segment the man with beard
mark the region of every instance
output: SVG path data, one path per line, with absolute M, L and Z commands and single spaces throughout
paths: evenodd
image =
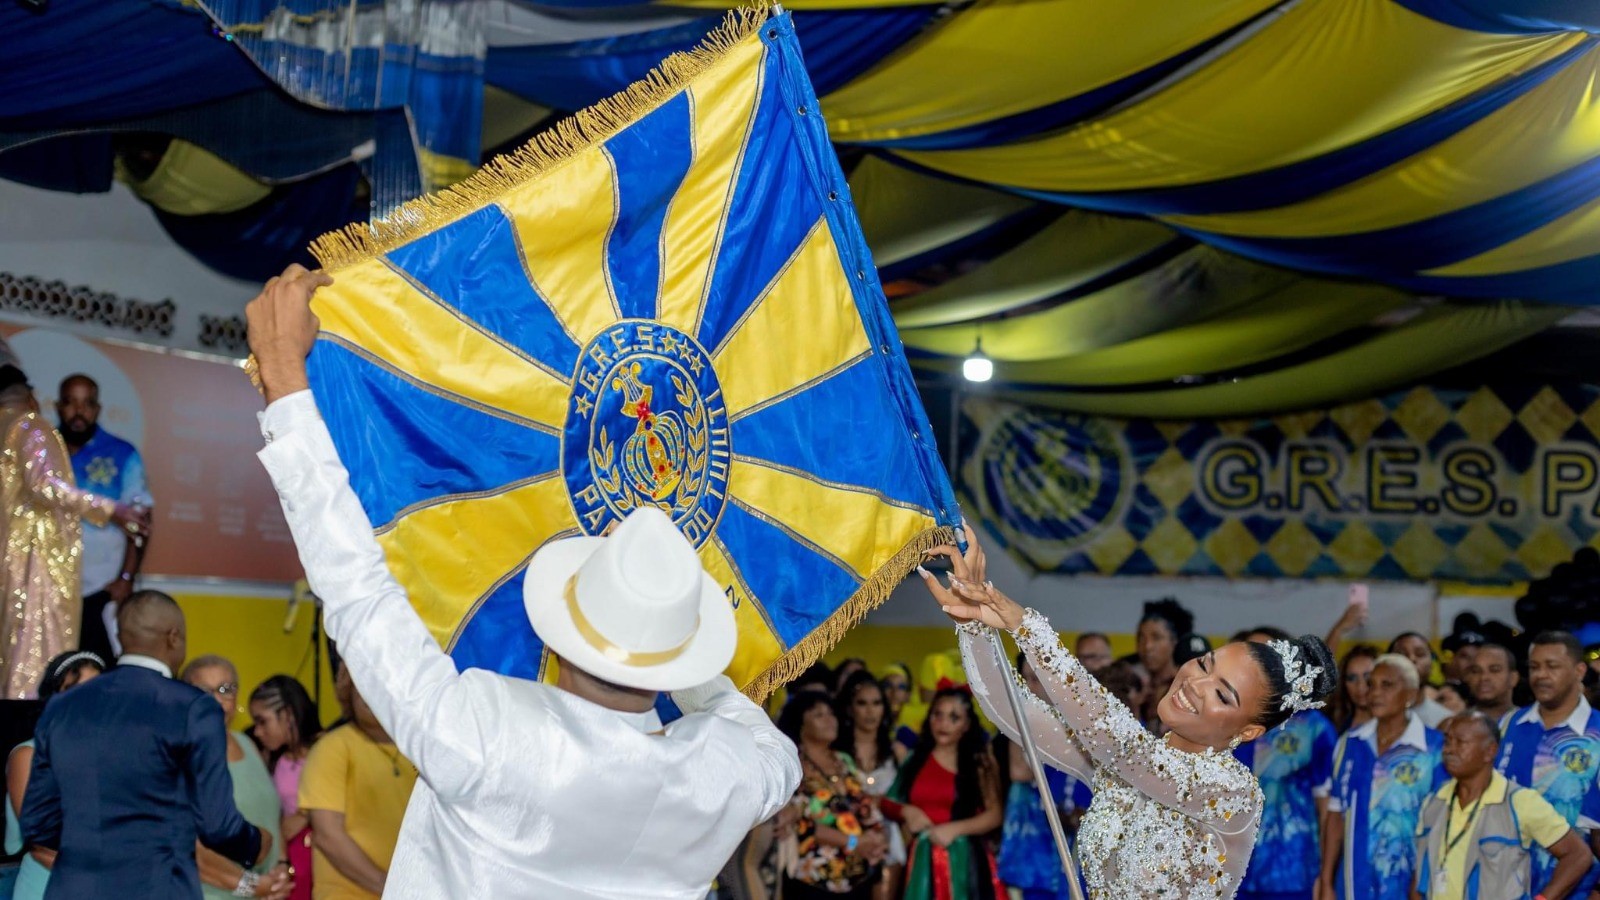
M 56 405 L 59 431 L 67 447 L 79 487 L 125 504 L 148 507 L 150 501 L 143 462 L 135 446 L 98 425 L 101 408 L 97 383 L 85 374 L 71 374 L 61 382 Z M 112 660 L 121 653 L 116 632 L 117 606 L 129 597 L 142 560 L 147 534 L 133 535 L 115 526 L 83 523 L 82 585 L 84 592 L 80 647 Z
M 111 523 L 136 535 L 148 524 L 146 515 L 122 503 L 77 487 L 62 439 L 40 416 L 38 404 L 25 374 L 13 363 L 0 364 L 0 502 L 5 547 L 0 583 L 7 601 L 0 620 L 0 695 L 9 700 L 32 697 L 43 675 L 46 662 L 59 653 L 79 647 L 81 522 Z M 0 340 L 0 361 L 16 357 Z
M 1509 715 L 1503 730 L 1504 736 L 1495 768 L 1509 779 L 1538 791 L 1593 846 L 1600 844 L 1596 834 L 1600 824 L 1600 786 L 1595 778 L 1600 771 L 1600 716 L 1596 715 L 1584 695 L 1582 682 L 1587 669 L 1580 642 L 1567 632 L 1550 631 L 1537 634 L 1530 644 L 1528 658 L 1529 683 L 1536 703 Z M 1549 882 L 1557 863 L 1553 856 L 1541 848 L 1534 849 L 1534 884 Z M 1584 896 L 1594 888 L 1597 871 L 1591 868 L 1576 895 Z
M 1472 694 L 1473 708 L 1485 714 L 1498 723 L 1514 709 L 1513 694 L 1520 680 L 1515 658 L 1510 649 L 1498 644 L 1484 644 L 1479 647 L 1466 672 L 1466 682 Z

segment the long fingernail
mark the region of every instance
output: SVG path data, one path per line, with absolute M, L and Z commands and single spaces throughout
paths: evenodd
M 930 573 L 923 566 L 919 565 L 915 567 L 915 571 L 924 578 L 931 577 Z

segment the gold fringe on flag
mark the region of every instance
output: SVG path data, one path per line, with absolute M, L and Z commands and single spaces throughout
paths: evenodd
M 471 176 L 447 189 L 406 202 L 381 221 L 353 224 L 315 239 L 310 248 L 326 272 L 337 270 L 383 254 L 482 209 L 515 188 L 553 172 L 578 153 L 609 140 L 673 98 L 699 76 L 716 66 L 734 46 L 755 34 L 770 16 L 767 7 L 745 7 L 729 11 L 723 22 L 694 49 L 672 54 L 642 79 L 618 93 L 564 119 L 517 150 L 492 159 Z
M 885 562 L 826 620 L 743 688 L 743 693 L 757 703 L 763 703 L 772 693 L 802 673 L 828 652 L 872 611 L 882 604 L 923 559 L 929 549 L 956 542 L 955 530 L 949 527 L 935 527 L 920 532 L 897 553 Z

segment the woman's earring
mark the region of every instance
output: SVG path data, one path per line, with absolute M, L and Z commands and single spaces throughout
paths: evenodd
M 1235 750 L 1242 744 L 1242 739 L 1240 735 L 1235 735 L 1231 740 L 1229 744 L 1229 750 Z

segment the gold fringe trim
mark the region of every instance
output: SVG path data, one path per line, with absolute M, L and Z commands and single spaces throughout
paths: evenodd
M 763 703 L 775 691 L 802 673 L 833 648 L 846 633 L 857 625 L 873 610 L 881 605 L 922 560 L 926 552 L 935 547 L 956 542 L 954 528 L 936 527 L 921 531 L 897 553 L 877 569 L 836 612 L 743 688 L 743 693 L 758 704 Z
M 520 186 L 550 174 L 578 154 L 612 138 L 670 100 L 695 79 L 725 59 L 729 51 L 759 30 L 769 17 L 768 7 L 743 7 L 729 11 L 722 24 L 693 50 L 671 54 L 644 78 L 618 93 L 564 119 L 515 151 L 494 158 L 468 178 L 444 190 L 406 202 L 382 221 L 353 224 L 315 239 L 310 249 L 325 271 L 332 272 L 384 254 L 481 209 Z

